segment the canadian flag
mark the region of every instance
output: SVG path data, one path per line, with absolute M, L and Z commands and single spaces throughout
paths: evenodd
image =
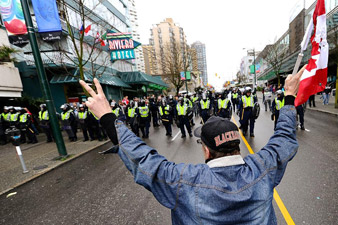
M 327 71 L 328 59 L 329 47 L 327 41 L 326 15 L 325 8 L 325 0 L 317 0 L 316 8 L 315 8 L 312 19 L 306 31 L 305 35 L 301 44 L 301 51 L 306 50 L 309 40 L 311 40 L 312 48 L 311 54 L 311 58 L 309 59 L 308 64 L 301 78 L 301 79 L 297 96 L 295 100 L 295 106 L 298 106 L 306 102 L 310 96 L 324 90 L 327 82 Z M 313 33 L 311 37 L 311 35 L 313 29 Z
M 99 32 L 97 32 L 96 37 L 96 42 L 100 42 L 101 46 L 105 46 L 105 42 L 100 38 L 100 36 Z

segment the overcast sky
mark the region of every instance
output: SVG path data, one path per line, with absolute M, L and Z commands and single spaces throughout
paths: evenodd
M 166 18 L 173 18 L 175 23 L 179 24 L 183 28 L 188 40 L 188 44 L 198 41 L 205 43 L 206 47 L 208 74 L 210 84 L 217 87 L 221 87 L 226 80 L 231 80 L 239 69 L 241 59 L 247 52 L 242 48 L 261 50 L 268 44 L 272 43 L 282 35 L 288 29 L 291 12 L 295 5 L 303 2 L 303 0 L 210 0 L 137 0 L 136 5 L 139 21 L 139 32 L 141 36 L 141 42 L 148 45 L 150 36 L 150 28 L 155 24 L 159 23 Z M 216 79 L 215 73 L 222 76 Z M 312 2 L 315 0 L 306 0 Z

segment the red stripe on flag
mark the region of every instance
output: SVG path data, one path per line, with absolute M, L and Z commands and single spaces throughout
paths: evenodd
M 311 95 L 315 94 L 324 90 L 327 82 L 327 68 L 323 69 L 319 69 L 317 70 L 315 75 L 305 79 L 301 81 L 299 87 L 298 94 L 295 100 L 295 106 L 298 106 L 305 103 L 309 98 Z

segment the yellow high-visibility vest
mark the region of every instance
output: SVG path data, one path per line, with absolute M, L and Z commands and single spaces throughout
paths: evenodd
M 232 95 L 233 99 L 237 99 L 238 95 L 238 93 L 233 93 Z
M 84 120 L 87 119 L 87 111 L 83 112 L 79 111 L 81 112 L 78 112 L 78 117 L 80 120 Z
M 133 118 L 134 118 L 135 114 L 135 108 L 130 108 L 132 107 L 128 108 L 128 117 Z
M 219 99 L 218 100 L 218 109 L 222 109 L 220 108 L 226 109 L 228 105 L 229 99 L 223 99 L 225 100 Z
M 29 113 L 25 113 L 21 115 L 20 114 L 20 118 L 19 122 L 22 123 L 26 123 L 27 122 L 28 114 Z
M 139 112 L 141 117 L 144 117 L 142 118 L 148 117 L 149 113 L 149 108 L 146 106 L 142 106 L 144 107 L 139 107 Z
M 7 112 L 9 113 L 4 113 L 4 112 L 1 114 L 3 119 L 8 122 L 10 122 L 11 118 L 11 113 Z
M 248 97 L 246 96 L 242 96 L 243 108 L 252 107 L 254 106 L 254 100 L 252 96 Z
M 284 97 L 283 100 L 281 101 L 276 98 L 275 97 L 276 110 L 280 110 L 284 105 Z
M 210 105 L 210 101 L 208 100 L 204 101 L 202 100 L 200 101 L 201 109 L 209 109 Z
M 120 108 L 115 108 L 117 109 L 111 111 L 116 115 L 117 118 L 119 116 Z
M 11 114 L 10 116 L 10 120 L 11 122 L 15 122 L 19 119 L 18 118 L 19 113 L 14 113 L 16 114 Z
M 49 120 L 49 116 L 48 111 L 43 111 L 45 112 L 40 111 L 39 113 L 39 117 L 40 121 L 45 120 Z
M 187 113 L 187 105 L 184 104 L 182 107 L 180 104 L 177 104 L 176 109 L 177 107 L 177 111 L 179 116 L 184 115 L 188 114 Z
M 70 118 L 70 111 L 66 111 L 68 112 L 63 112 L 61 113 L 61 117 L 62 121 L 67 120 Z
M 170 114 L 169 111 L 169 107 L 171 106 L 167 105 L 164 109 L 164 113 L 165 115 L 169 115 Z M 161 105 L 159 108 L 160 115 L 163 116 L 163 112 L 162 107 Z

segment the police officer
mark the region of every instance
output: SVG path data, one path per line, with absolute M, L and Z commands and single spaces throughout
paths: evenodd
M 90 138 L 90 142 L 91 141 L 98 139 L 100 141 L 102 141 L 102 137 L 99 124 L 99 120 L 89 109 L 88 111 L 87 117 L 88 125 L 88 129 Z
M 149 108 L 151 112 L 153 122 L 153 126 L 156 127 L 158 127 L 159 126 L 158 121 L 158 106 L 156 101 L 155 100 L 155 96 L 153 95 L 149 100 Z
M 118 106 L 116 102 L 112 101 L 114 102 L 111 102 L 111 105 L 112 111 L 116 116 L 119 120 L 123 120 L 122 118 L 124 117 L 123 110 Z
M 52 131 L 49 119 L 49 115 L 46 104 L 41 104 L 40 107 L 39 116 L 40 126 L 43 130 L 45 133 L 47 137 L 47 142 L 52 142 L 53 140 L 52 135 Z
M 74 129 L 76 125 L 76 119 L 73 112 L 71 108 L 68 104 L 64 104 L 60 107 L 62 111 L 61 116 L 61 123 L 63 127 L 63 128 L 67 133 L 70 141 L 73 142 L 77 141 L 76 130 L 74 134 Z
M 184 98 L 184 105 L 185 103 L 188 107 L 187 115 L 189 120 L 190 125 L 191 127 L 195 125 L 194 121 L 193 120 L 193 104 L 190 98 L 191 98 L 191 96 L 186 94 Z
M 21 107 L 16 107 L 10 106 L 9 109 L 10 115 L 10 119 L 9 126 L 12 127 L 17 127 L 19 120 L 18 122 L 19 118 L 19 109 L 20 111 Z
M 148 138 L 149 136 L 150 118 L 149 108 L 146 104 L 144 100 L 141 100 L 140 105 L 138 108 L 139 119 L 140 121 L 139 126 L 141 130 L 142 134 L 142 138 Z
M 127 109 L 128 114 L 127 112 L 128 123 L 129 123 L 132 130 L 137 136 L 139 136 L 138 123 L 138 116 L 137 118 L 138 111 L 137 106 L 138 105 L 134 104 L 138 102 L 130 101 L 129 105 Z
M 246 135 L 248 128 L 249 122 L 250 124 L 250 137 L 254 137 L 254 128 L 255 118 L 252 111 L 253 111 L 254 103 L 258 102 L 257 101 L 257 98 L 252 96 L 251 93 L 251 88 L 249 87 L 247 87 L 244 92 L 239 105 L 240 119 L 241 128 L 244 136 L 245 135 Z
M 231 110 L 230 104 L 231 105 L 230 101 L 227 97 L 226 99 L 226 93 L 225 93 L 220 96 L 222 97 L 218 99 L 218 106 L 217 104 L 218 112 L 218 116 L 222 117 L 223 118 L 230 118 L 230 114 L 229 110 Z
M 272 103 L 272 107 L 274 120 L 274 129 L 276 129 L 277 124 L 279 116 L 279 112 L 280 110 L 284 105 L 284 95 L 282 90 L 278 90 L 276 93 L 278 94 Z
M 5 134 L 6 129 L 8 129 L 10 125 L 11 115 L 9 111 L 9 107 L 8 106 L 4 106 L 4 110 L 2 114 L 1 115 L 1 124 L 2 132 L 0 135 L 0 144 L 3 145 L 7 143 L 7 138 Z
M 20 142 L 22 143 L 26 143 L 26 136 L 27 136 L 29 140 L 28 143 L 32 143 L 33 144 L 38 142 L 35 134 L 31 126 L 32 121 L 31 118 L 31 117 L 24 108 L 19 108 L 17 109 L 19 112 L 19 120 L 18 127 L 20 130 Z
M 233 89 L 231 97 L 231 101 L 233 106 L 234 113 L 236 111 L 238 104 L 238 94 L 237 89 Z
M 185 130 L 184 126 L 185 126 L 188 132 L 190 137 L 192 137 L 192 134 L 190 125 L 187 113 L 188 109 L 188 105 L 184 103 L 184 99 L 182 98 L 183 97 L 179 98 L 179 101 L 176 107 L 179 123 L 182 135 L 181 138 L 185 138 L 186 136 Z
M 80 104 L 79 106 L 79 110 L 77 114 L 77 118 L 79 122 L 81 129 L 83 133 L 84 140 L 82 141 L 84 142 L 89 140 L 88 133 L 88 112 L 85 108 L 83 104 Z
M 198 99 L 199 99 L 196 93 L 195 93 L 192 98 L 192 100 L 194 111 L 194 115 L 196 118 L 199 114 L 199 108 L 198 101 L 199 103 Z
M 170 105 L 168 105 L 166 100 L 164 99 L 163 98 L 161 106 L 159 106 L 159 113 L 161 117 L 162 123 L 165 127 L 166 131 L 166 136 L 172 136 L 172 132 L 173 114 L 173 110 Z
M 202 96 L 202 98 L 200 102 L 201 114 L 202 120 L 204 124 L 209 118 L 210 102 L 209 98 L 208 100 L 205 93 L 203 93 Z

